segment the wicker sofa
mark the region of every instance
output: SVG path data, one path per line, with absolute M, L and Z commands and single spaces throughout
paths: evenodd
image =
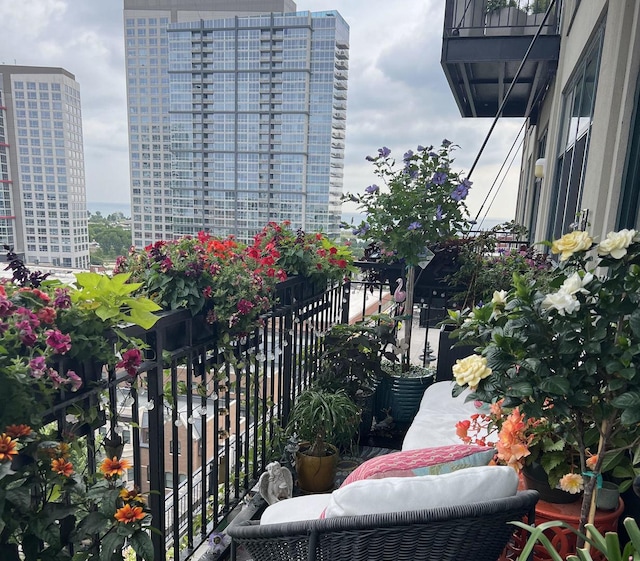
M 328 561 L 458 561 L 463 560 L 496 561 L 515 530 L 508 522 L 528 516 L 531 524 L 538 495 L 536 491 L 520 491 L 515 496 L 473 504 L 396 513 L 350 516 L 276 524 L 261 525 L 253 520 L 229 527 L 228 532 L 233 538 L 232 549 L 242 544 L 255 561 Z

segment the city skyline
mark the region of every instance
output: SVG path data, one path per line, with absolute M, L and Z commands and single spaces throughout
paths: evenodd
M 408 1 L 402 8 L 380 1 L 309 0 L 297 3 L 298 10 L 337 9 L 351 25 L 350 56 L 349 115 L 345 144 L 345 191 L 359 191 L 374 181 L 372 170 L 364 158 L 385 144 L 397 155 L 419 144 L 438 143 L 445 137 L 460 145 L 455 166 L 468 170 L 490 125 L 489 120 L 465 120 L 460 117 L 439 64 L 441 27 L 444 9 L 440 1 Z M 129 200 L 128 160 L 122 3 L 95 4 L 61 0 L 27 0 L 21 3 L 0 0 L 7 31 L 0 36 L 1 63 L 60 65 L 74 73 L 82 85 L 87 179 L 87 199 L 89 203 Z M 472 218 L 480 207 L 521 124 L 521 120 L 501 120 L 474 174 L 474 186 L 468 199 Z M 514 214 L 517 159 L 515 167 L 489 216 L 509 218 Z

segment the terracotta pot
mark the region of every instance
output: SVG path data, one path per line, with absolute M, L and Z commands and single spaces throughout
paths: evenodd
M 305 451 L 308 447 L 310 443 L 301 443 L 300 449 L 296 454 L 296 469 L 298 485 L 301 490 L 311 493 L 317 493 L 329 491 L 333 489 L 335 484 L 336 468 L 338 460 L 338 452 L 336 447 L 327 444 L 327 455 L 320 457 L 307 455 Z

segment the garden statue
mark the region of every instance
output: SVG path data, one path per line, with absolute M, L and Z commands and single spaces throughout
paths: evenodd
M 270 463 L 266 466 L 266 470 L 261 476 L 259 480 L 259 490 L 260 494 L 269 505 L 273 504 L 277 502 L 291 497 L 293 490 L 293 480 L 291 472 L 287 469 L 282 467 L 279 462 L 275 461 Z

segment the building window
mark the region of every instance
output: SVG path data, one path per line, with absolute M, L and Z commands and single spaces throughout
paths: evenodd
M 577 212 L 580 208 L 584 183 L 597 86 L 604 28 L 602 25 L 583 59 L 577 66 L 574 77 L 563 96 L 560 133 L 557 161 L 548 232 L 548 239 L 557 239 L 575 226 Z

